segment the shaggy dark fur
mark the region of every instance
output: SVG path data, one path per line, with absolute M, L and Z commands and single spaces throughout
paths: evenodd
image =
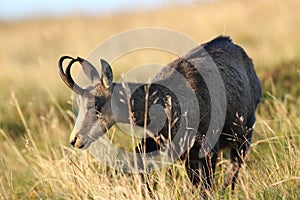
M 156 136 L 142 139 L 135 151 L 145 153 L 154 153 L 158 150 L 167 150 L 169 138 L 173 141 L 180 132 L 191 143 L 191 138 L 195 138 L 191 148 L 187 149 L 188 142 L 181 144 L 188 150 L 179 154 L 180 158 L 185 160 L 186 169 L 190 179 L 195 186 L 201 183 L 205 190 L 211 190 L 213 177 L 219 150 L 226 148 L 230 149 L 230 162 L 223 187 L 225 189 L 231 184 L 233 189 L 242 163 L 250 146 L 255 120 L 255 112 L 262 96 L 261 84 L 255 72 L 252 61 L 243 49 L 233 43 L 229 37 L 220 36 L 209 42 L 201 45 L 193 49 L 184 56 L 172 62 L 160 71 L 150 84 L 136 83 L 112 83 L 113 74 L 109 64 L 102 60 L 102 76 L 100 76 L 94 67 L 86 61 L 80 58 L 74 59 L 68 56 L 61 57 L 59 63 L 60 74 L 65 83 L 89 103 L 85 106 L 95 105 L 97 112 L 93 109 L 88 110 L 84 119 L 79 119 L 70 137 L 70 141 L 73 146 L 80 148 L 86 148 L 95 140 L 106 132 L 116 122 L 134 123 L 142 127 L 146 124 L 148 129 Z M 220 128 L 221 134 L 216 144 L 211 147 L 204 157 L 199 157 L 206 137 L 215 133 L 208 133 L 210 123 L 220 120 L 222 115 L 225 121 Z M 75 62 L 80 62 L 85 73 L 94 84 L 84 90 L 74 83 L 70 74 L 70 67 Z M 219 71 L 219 75 L 223 81 L 225 91 L 222 98 L 222 89 L 216 82 L 210 90 L 205 76 L 210 76 L 214 70 Z M 72 59 L 65 74 L 62 65 L 64 59 Z M 218 105 L 212 104 L 219 97 L 225 101 L 220 101 Z M 215 65 L 206 64 L 211 58 Z M 177 77 L 178 73 L 183 77 L 183 82 Z M 220 111 L 219 117 L 212 110 Z M 215 96 L 211 96 L 212 88 Z M 192 98 L 192 92 L 196 98 Z M 196 115 L 200 112 L 200 118 Z M 216 65 L 217 70 L 212 68 Z
M 255 111 L 261 99 L 261 84 L 255 72 L 252 62 L 243 49 L 232 42 L 229 37 L 221 36 L 213 40 L 194 49 L 187 54 L 187 58 L 180 58 L 167 65 L 168 68 L 162 70 L 154 79 L 155 84 L 151 84 L 149 90 L 148 111 L 154 103 L 165 107 L 165 100 L 166 96 L 171 96 L 172 102 L 172 119 L 179 119 L 172 128 L 172 138 L 177 133 L 182 113 L 182 109 L 179 104 L 178 99 L 172 91 L 162 85 L 162 83 L 172 83 L 173 72 L 170 68 L 174 69 L 184 76 L 189 85 L 183 82 L 182 85 L 178 85 L 178 90 L 192 90 L 196 93 L 198 100 L 198 104 L 201 115 L 198 128 L 198 136 L 193 146 L 186 157 L 182 156 L 186 161 L 186 169 L 193 184 L 197 185 L 202 181 L 206 189 L 212 188 L 212 179 L 215 169 L 219 149 L 230 148 L 230 158 L 231 162 L 227 172 L 224 185 L 224 189 L 231 183 L 233 190 L 235 184 L 239 169 L 244 160 L 245 156 L 249 149 L 253 132 L 252 128 L 255 122 Z M 199 152 L 203 136 L 207 134 L 208 125 L 211 119 L 211 102 L 208 89 L 204 80 L 197 70 L 201 70 L 201 66 L 193 66 L 188 59 L 198 55 L 204 48 L 216 64 L 224 82 L 226 93 L 227 104 L 225 121 L 220 138 L 209 154 L 204 158 L 199 158 Z M 145 99 L 145 90 L 143 85 L 131 95 L 132 109 L 137 125 L 144 126 Z M 138 149 L 143 149 L 144 143 L 146 148 L 144 152 L 151 152 L 163 147 L 161 146 L 165 143 L 161 140 L 158 141 L 148 137 L 145 141 L 143 140 Z M 168 138 L 167 120 L 164 126 L 161 130 L 151 130 L 158 134 Z M 151 123 L 151 119 L 147 118 L 147 124 Z M 186 103 L 190 100 L 186 98 Z M 193 113 L 193 108 L 189 111 Z

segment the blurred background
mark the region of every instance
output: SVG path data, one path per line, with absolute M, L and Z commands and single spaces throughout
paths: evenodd
M 68 136 L 73 124 L 70 112 L 71 108 L 70 100 L 71 92 L 60 79 L 57 68 L 57 62 L 61 55 L 67 55 L 87 57 L 90 52 L 100 43 L 112 36 L 121 32 L 136 28 L 147 27 L 158 27 L 170 29 L 180 32 L 192 38 L 200 44 L 208 41 L 219 35 L 229 35 L 235 43 L 243 47 L 253 60 L 255 67 L 264 87 L 264 100 L 258 112 L 258 132 L 253 141 L 263 140 L 270 133 L 269 137 L 277 137 L 278 133 L 288 136 L 298 134 L 296 138 L 291 138 L 292 146 L 299 147 L 299 127 L 300 88 L 299 84 L 300 76 L 300 16 L 299 12 L 300 0 L 290 0 L 286 1 L 276 0 L 225 0 L 175 0 L 155 1 L 119 0 L 101 1 L 95 0 L 84 1 L 78 0 L 54 1 L 46 0 L 42 1 L 34 0 L 11 0 L 0 2 L 0 113 L 0 158 L 4 160 L 3 174 L 13 174 L 11 180 L 1 182 L 3 197 L 15 196 L 16 191 L 20 196 L 28 194 L 25 189 L 30 188 L 39 177 L 28 178 L 33 171 L 29 160 L 25 172 L 21 172 L 19 161 L 26 158 L 19 158 L 20 154 L 26 153 L 30 144 L 45 155 L 52 155 L 52 148 L 64 144 L 68 147 Z M 117 75 L 135 65 L 146 61 L 166 64 L 174 59 L 174 55 L 157 56 L 150 52 L 136 52 L 112 63 L 112 67 L 120 70 L 115 72 Z M 277 188 L 279 192 L 289 195 L 289 191 L 299 187 L 299 179 L 295 178 L 297 184 L 292 184 L 287 187 Z M 277 148 L 280 153 L 289 144 L 276 147 L 271 151 L 268 158 L 263 158 L 257 155 L 261 160 L 274 160 L 279 155 L 272 155 Z M 287 162 L 281 166 L 276 160 L 274 167 L 289 168 L 291 163 Z M 294 177 L 300 177 L 297 167 L 288 172 Z M 18 149 L 19 154 L 9 150 L 13 144 Z M 295 162 L 299 164 L 299 150 L 294 155 Z M 42 162 L 56 162 L 54 157 Z M 43 191 L 47 193 L 48 189 L 42 188 L 33 194 Z M 268 144 L 262 144 L 261 149 L 256 149 L 258 153 Z M 262 187 L 273 184 L 266 181 Z M 273 183 L 281 180 L 280 174 L 276 179 Z M 258 171 L 254 176 L 261 177 Z M 286 156 L 286 160 L 290 160 L 290 156 Z M 11 159 L 18 156 L 17 160 Z
M 286 2 L 276 1 L 249 1 L 241 2 L 232 0 L 226 1 L 197 1 L 189 0 L 167 1 L 138 1 L 130 0 L 120 1 L 116 0 L 108 1 L 100 1 L 92 0 L 87 2 L 78 0 L 72 1 L 68 0 L 60 2 L 31 0 L 27 1 L 14 0 L 1 2 L 0 11 L 0 26 L 1 42 L 0 61 L 2 85 L 13 86 L 26 86 L 19 83 L 25 80 L 28 84 L 32 83 L 45 85 L 51 89 L 61 86 L 61 82 L 56 71 L 56 63 L 59 57 L 64 54 L 85 56 L 97 45 L 111 36 L 130 29 L 142 27 L 159 27 L 173 29 L 189 36 L 201 44 L 219 35 L 229 35 L 237 43 L 244 47 L 254 61 L 258 71 L 262 68 L 270 67 L 282 63 L 298 59 L 300 44 L 298 35 L 300 17 L 297 13 L 298 1 L 292 0 Z
M 111 36 L 127 30 L 142 27 L 158 27 L 172 29 L 185 34 L 200 43 L 206 42 L 219 35 L 229 35 L 238 44 L 245 48 L 248 53 L 253 59 L 258 71 L 284 63 L 298 60 L 300 51 L 299 27 L 300 17 L 297 13 L 298 1 L 292 0 L 286 2 L 276 1 L 249 1 L 241 2 L 232 0 L 226 1 L 197 1 L 189 0 L 167 1 L 138 1 L 130 0 L 120 1 L 116 0 L 108 1 L 100 1 L 92 0 L 87 2 L 78 0 L 72 1 L 68 0 L 60 2 L 31 0 L 27 1 L 13 0 L 1 2 L 0 11 L 0 36 L 1 44 L 0 55 L 1 81 L 2 89 L 8 91 L 14 88 L 23 88 L 31 84 L 38 88 L 45 87 L 52 92 L 65 94 L 67 90 L 62 85 L 57 73 L 56 64 L 59 57 L 64 54 L 85 56 L 100 43 Z

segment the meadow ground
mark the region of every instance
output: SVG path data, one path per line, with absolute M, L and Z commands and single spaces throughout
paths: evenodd
M 74 16 L 61 19 L 49 19 L 14 22 L 0 22 L 0 151 L 0 198 L 7 199 L 142 199 L 141 181 L 138 175 L 128 175 L 112 170 L 93 158 L 85 151 L 76 150 L 68 144 L 68 137 L 73 125 L 71 99 L 71 92 L 60 79 L 57 70 L 57 61 L 61 55 L 66 54 L 85 57 L 97 45 L 112 35 L 134 28 L 151 26 L 172 29 L 188 35 L 201 44 L 221 34 L 230 35 L 234 41 L 244 47 L 253 61 L 263 85 L 263 100 L 257 112 L 257 121 L 251 151 L 246 160 L 246 164 L 241 171 L 235 194 L 225 193 L 225 199 L 300 199 L 300 96 L 300 36 L 300 16 L 297 12 L 300 5 L 299 0 L 281 1 L 239 1 L 231 0 L 200 3 L 178 7 L 174 6 L 155 10 L 90 17 Z M 197 199 L 199 188 L 194 188 L 189 181 L 182 164 L 178 162 L 173 165 L 153 173 L 149 177 L 150 185 L 159 179 L 159 184 L 155 186 L 155 194 L 158 199 Z M 173 60 L 175 55 L 160 54 L 147 51 L 139 51 L 128 55 L 111 64 L 117 74 L 125 72 L 132 66 L 147 62 L 167 63 Z M 218 163 L 216 176 L 214 197 L 218 198 L 228 160 L 224 159 Z M 124 69 L 117 66 L 129 66 Z

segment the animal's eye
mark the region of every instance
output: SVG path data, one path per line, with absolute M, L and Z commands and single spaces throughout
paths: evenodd
M 95 109 L 96 109 L 96 107 L 95 102 L 88 102 L 87 107 L 88 110 Z
M 95 106 L 98 110 L 99 109 L 104 106 L 105 100 L 104 102 L 103 98 L 99 97 L 96 97 L 95 102 Z
M 95 105 L 96 108 L 101 109 L 99 108 L 103 107 L 104 104 L 101 102 L 96 102 Z

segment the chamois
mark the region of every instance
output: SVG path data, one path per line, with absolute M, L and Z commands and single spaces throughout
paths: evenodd
M 233 43 L 229 37 L 219 36 L 211 41 L 194 48 L 185 55 L 170 63 L 158 73 L 151 83 L 119 83 L 113 82 L 113 74 L 110 66 L 104 59 L 99 60 L 102 67 L 101 76 L 93 65 L 86 60 L 79 57 L 75 58 L 64 56 L 59 60 L 59 71 L 62 79 L 78 96 L 79 112 L 69 141 L 74 147 L 83 149 L 88 148 L 91 143 L 103 135 L 117 122 L 130 123 L 143 127 L 161 119 L 158 113 L 152 112 L 151 117 L 148 112 L 154 104 L 165 108 L 165 117 L 162 126 L 158 127 L 153 126 L 149 128 L 155 137 L 143 138 L 136 149 L 137 152 L 148 153 L 155 152 L 165 148 L 168 142 L 174 139 L 182 125 L 186 130 L 185 134 L 190 134 L 188 128 L 198 127 L 196 128 L 190 147 L 178 157 L 185 160 L 185 167 L 191 181 L 194 185 L 202 184 L 205 189 L 211 189 L 219 150 L 230 149 L 230 160 L 223 188 L 227 188 L 231 183 L 232 191 L 236 182 L 239 170 L 250 147 L 255 121 L 255 111 L 261 100 L 262 93 L 261 84 L 256 74 L 252 61 L 241 47 Z M 220 108 L 225 110 L 224 119 L 216 142 L 203 157 L 200 153 L 205 137 L 213 134 L 208 132 L 210 123 L 217 119 L 212 118 L 212 106 L 222 106 L 212 104 L 214 96 L 210 95 L 211 91 L 206 83 L 204 75 L 210 72 L 211 65 L 203 66 L 208 56 L 212 59 L 224 84 L 224 101 L 226 105 Z M 71 67 L 75 62 L 79 62 L 84 72 L 92 84 L 84 89 L 75 83 L 71 75 Z M 63 67 L 63 60 L 70 60 L 65 71 Z M 178 72 L 185 81 L 177 81 Z M 179 93 L 167 87 L 171 83 Z M 196 101 L 190 98 L 189 92 L 195 95 Z M 223 89 L 216 86 L 211 88 L 217 91 Z M 126 98 L 126 94 L 130 94 L 128 102 Z M 192 116 L 184 120 L 185 115 Z M 201 61 L 194 63 L 195 58 Z M 196 112 L 201 113 L 199 118 Z

